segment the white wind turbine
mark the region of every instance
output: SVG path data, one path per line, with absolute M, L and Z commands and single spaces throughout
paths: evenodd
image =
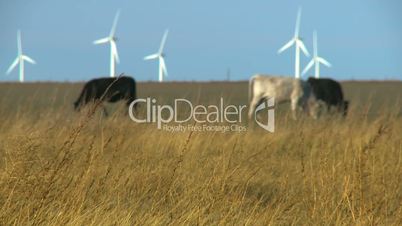
M 118 10 L 115 16 L 111 30 L 109 36 L 104 38 L 93 41 L 95 42 L 92 43 L 96 45 L 101 44 L 110 43 L 110 77 L 115 77 L 116 73 L 115 74 L 116 63 L 119 63 L 119 58 L 116 43 L 117 39 L 115 36 L 115 31 L 119 17 L 120 13 L 120 10 Z
M 278 54 L 282 53 L 285 50 L 291 47 L 291 46 L 295 45 L 295 78 L 300 78 L 300 48 L 306 56 L 310 56 L 305 46 L 302 41 L 302 40 L 299 36 L 300 23 L 301 13 L 301 8 L 299 8 L 297 16 L 296 25 L 294 36 L 291 40 L 278 50 Z
M 19 64 L 19 80 L 20 82 L 24 82 L 25 77 L 24 76 L 24 61 L 26 61 L 32 64 L 36 64 L 36 62 L 34 60 L 27 56 L 23 54 L 22 49 L 21 33 L 19 29 L 17 33 L 17 38 L 18 54 L 16 58 L 12 64 L 10 66 L 7 71 L 7 75 L 8 74 Z
M 145 57 L 144 60 L 160 59 L 159 60 L 159 82 L 163 82 L 164 76 L 168 76 L 168 75 L 164 58 L 165 56 L 164 52 L 163 51 L 165 43 L 167 38 L 168 32 L 168 30 L 166 30 L 163 36 L 160 46 L 159 51 L 156 53 Z
M 320 76 L 320 68 L 319 70 L 320 63 L 328 67 L 331 67 L 331 65 L 328 61 L 323 58 L 318 56 L 318 49 L 317 38 L 317 34 L 315 30 L 313 33 L 313 41 L 314 55 L 312 59 L 305 68 L 302 73 L 302 75 L 306 74 L 306 73 L 314 64 L 315 68 L 315 78 L 319 78 Z

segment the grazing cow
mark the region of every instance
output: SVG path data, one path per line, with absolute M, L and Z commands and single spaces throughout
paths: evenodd
M 249 95 L 250 99 L 249 118 L 252 117 L 257 106 L 261 104 L 265 100 L 274 97 L 277 104 L 290 101 L 291 103 L 291 109 L 293 114 L 293 118 L 296 119 L 296 111 L 301 108 L 302 109 L 309 112 L 312 117 L 316 118 L 317 116 L 316 110 L 317 106 L 314 95 L 312 94 L 310 85 L 306 82 L 299 79 L 295 79 L 290 77 L 280 77 L 260 75 L 257 74 L 251 77 L 249 83 Z
M 341 86 L 338 82 L 331 79 L 325 78 L 316 79 L 318 78 L 309 77 L 308 82 L 312 88 L 312 89 L 317 100 L 321 101 L 326 104 L 328 112 L 332 107 L 336 107 L 337 112 L 342 113 L 343 116 L 346 116 L 348 108 L 349 102 L 344 100 L 344 98 Z
M 131 102 L 136 99 L 136 85 L 135 80 L 131 77 L 126 76 L 122 76 L 117 78 L 101 78 L 93 79 L 87 82 L 84 86 L 80 95 L 77 100 L 74 104 L 75 109 L 78 110 L 83 106 L 89 103 L 97 100 L 102 101 L 112 102 L 116 102 L 120 100 L 126 100 L 126 105 L 129 106 Z

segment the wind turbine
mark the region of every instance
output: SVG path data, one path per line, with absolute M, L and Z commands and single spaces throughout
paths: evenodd
M 32 64 L 36 64 L 36 62 L 32 59 L 26 55 L 23 54 L 22 49 L 21 32 L 19 29 L 17 33 L 17 38 L 18 54 L 16 58 L 12 64 L 11 64 L 6 73 L 9 74 L 19 63 L 19 80 L 20 82 L 24 82 L 24 61 L 26 61 Z
M 165 43 L 167 38 L 168 32 L 168 30 L 166 30 L 163 36 L 160 46 L 159 51 L 156 53 L 145 57 L 144 60 L 160 59 L 159 60 L 159 82 L 163 82 L 164 76 L 168 76 L 168 75 L 164 58 L 165 56 L 164 52 L 163 51 Z
M 328 67 L 331 67 L 331 65 L 328 61 L 323 58 L 318 56 L 318 49 L 317 38 L 317 34 L 315 30 L 313 33 L 313 41 L 314 55 L 312 59 L 305 68 L 302 73 L 303 76 L 314 64 L 315 66 L 315 78 L 319 78 L 320 76 L 320 68 L 319 70 L 320 63 Z
M 119 17 L 120 13 L 120 10 L 118 10 L 115 16 L 111 30 L 109 36 L 104 38 L 93 41 L 95 42 L 92 43 L 96 45 L 101 44 L 110 43 L 110 77 L 115 77 L 115 71 L 116 63 L 119 63 L 119 58 L 116 43 L 117 39 L 115 36 L 115 31 Z
M 278 54 L 282 53 L 285 50 L 289 48 L 294 45 L 295 45 L 295 78 L 300 78 L 300 51 L 301 49 L 304 54 L 304 55 L 309 56 L 309 54 L 305 46 L 302 41 L 302 40 L 299 36 L 300 22 L 302 9 L 299 6 L 296 22 L 296 26 L 294 36 L 291 40 L 278 50 Z

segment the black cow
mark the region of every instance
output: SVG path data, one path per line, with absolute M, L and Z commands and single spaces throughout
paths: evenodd
M 343 92 L 341 87 L 338 82 L 328 78 L 320 78 L 320 79 L 309 77 L 308 82 L 312 88 L 314 94 L 317 99 L 323 102 L 327 105 L 328 112 L 332 106 L 336 107 L 337 111 L 345 116 L 346 116 L 348 109 L 349 102 L 344 100 Z
M 74 103 L 75 110 L 80 110 L 81 107 L 87 104 L 98 100 L 102 101 L 112 102 L 116 102 L 120 100 L 126 100 L 126 105 L 129 106 L 131 102 L 136 99 L 136 84 L 135 80 L 131 77 L 126 76 L 122 76 L 117 78 L 101 78 L 93 79 L 89 81 L 85 84 L 79 97 Z M 103 99 L 101 99 L 103 95 Z

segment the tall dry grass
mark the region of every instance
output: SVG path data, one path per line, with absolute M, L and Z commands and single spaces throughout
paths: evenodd
M 14 85 L 9 89 L 3 87 L 7 92 L 0 100 L 3 107 L 0 112 L 0 225 L 269 225 L 369 225 L 402 225 L 402 122 L 399 105 L 384 105 L 369 98 L 364 102 L 355 103 L 361 96 L 368 97 L 367 92 L 349 96 L 353 104 L 349 116 L 345 119 L 334 117 L 324 117 L 315 121 L 306 117 L 293 122 L 285 112 L 277 114 L 276 131 L 273 135 L 255 127 L 244 133 L 170 133 L 156 130 L 155 125 L 134 124 L 121 110 L 115 110 L 110 117 L 104 118 L 99 110 L 93 115 L 73 113 L 71 109 L 72 100 L 78 92 L 79 85 L 46 86 L 27 92 L 24 86 Z M 206 86 L 195 84 L 188 96 L 205 103 L 217 98 L 222 94 L 214 86 L 231 90 L 230 84 Z M 244 101 L 242 94 L 234 91 L 226 96 L 236 103 Z M 168 99 L 178 90 L 166 88 L 164 97 Z M 139 90 L 142 96 L 153 95 Z M 27 94 L 14 95 L 18 90 Z M 157 84 L 144 84 L 152 87 Z

